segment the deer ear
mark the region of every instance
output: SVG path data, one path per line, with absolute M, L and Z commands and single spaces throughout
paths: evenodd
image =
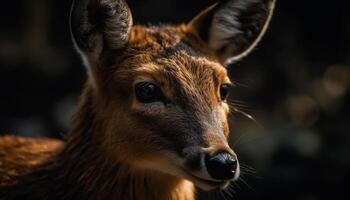
M 262 38 L 271 20 L 276 0 L 222 0 L 208 8 L 195 17 L 189 24 L 190 27 L 217 55 L 223 64 L 227 65 L 244 57 L 250 53 Z
M 73 0 L 73 3 L 71 11 L 70 20 L 71 33 L 76 46 L 82 51 L 87 53 L 99 51 L 102 48 L 107 48 L 113 50 L 119 49 L 125 46 L 128 41 L 130 32 L 132 25 L 132 15 L 127 5 L 124 0 Z
M 101 65 L 104 53 L 110 51 L 119 50 L 123 48 L 127 45 L 132 25 L 132 15 L 127 5 L 124 0 L 73 0 L 70 17 L 70 23 L 71 33 L 75 46 L 82 56 L 89 73 L 89 77 L 97 84 L 99 80 L 104 78 L 99 77 L 102 66 Z

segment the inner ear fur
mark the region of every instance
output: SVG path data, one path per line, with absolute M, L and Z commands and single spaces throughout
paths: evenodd
M 198 35 L 202 41 L 206 43 L 210 49 L 214 51 L 214 52 L 223 64 L 227 65 L 241 59 L 249 54 L 254 49 L 265 33 L 270 23 L 273 13 L 276 1 L 277 0 L 221 0 L 203 11 L 192 20 L 189 24 L 190 29 L 194 31 L 196 35 Z

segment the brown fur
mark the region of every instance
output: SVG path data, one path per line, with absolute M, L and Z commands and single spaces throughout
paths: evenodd
M 0 143 L 1 148 L 0 157 L 0 186 L 11 185 L 15 185 L 18 178 L 27 174 L 47 160 L 50 157 L 59 149 L 62 147 L 62 142 L 52 139 L 36 139 L 19 137 L 11 136 L 6 136 L 1 138 Z
M 230 182 L 214 180 L 203 172 L 200 155 L 212 155 L 224 151 L 236 155 L 226 142 L 229 135 L 228 119 L 229 109 L 227 102 L 220 98 L 220 86 L 231 83 L 228 77 L 223 58 L 218 51 L 212 48 L 199 32 L 199 22 L 172 26 L 151 27 L 135 26 L 131 27 L 131 14 L 123 0 L 75 0 L 72 12 L 72 33 L 75 43 L 85 62 L 89 74 L 77 109 L 73 118 L 71 128 L 65 143 L 48 139 L 32 139 L 9 136 L 0 138 L 0 199 L 13 200 L 25 199 L 32 200 L 73 200 L 118 199 L 191 200 L 195 198 L 195 185 L 206 189 L 223 188 Z M 135 97 L 134 84 L 145 81 L 153 83 L 159 87 L 164 96 L 164 101 L 148 104 L 139 102 Z M 265 20 L 272 14 L 266 9 L 271 7 L 266 2 L 273 4 L 273 0 L 265 0 L 259 4 L 257 0 L 243 0 L 261 6 Z M 218 4 L 214 11 L 220 14 L 222 5 Z M 249 42 L 254 42 L 254 35 L 250 35 Z M 223 1 L 227 3 L 236 1 Z M 256 34 L 261 34 L 254 29 Z M 249 44 L 243 44 L 250 48 Z

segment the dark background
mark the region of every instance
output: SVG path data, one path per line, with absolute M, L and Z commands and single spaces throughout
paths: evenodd
M 350 95 L 350 16 L 347 1 L 287 0 L 279 0 L 275 16 L 267 35 L 256 50 L 247 58 L 230 68 L 231 78 L 239 84 L 232 89 L 231 100 L 238 109 L 254 116 L 256 122 L 237 112 L 231 120 L 232 143 L 246 169 L 242 179 L 234 185 L 234 199 L 285 199 L 305 200 L 332 199 L 340 200 L 349 198 L 346 184 L 350 176 L 350 124 Z M 70 0 L 13 0 L 0 3 L 0 132 L 31 136 L 44 136 L 60 138 L 66 133 L 69 123 L 70 115 L 76 105 L 79 92 L 86 77 L 86 72 L 72 46 L 68 26 L 68 17 Z M 128 0 L 136 22 L 143 24 L 176 23 L 189 21 L 197 12 L 213 2 L 209 0 Z M 203 193 L 201 197 L 214 195 Z M 227 200 L 232 198 L 226 194 Z

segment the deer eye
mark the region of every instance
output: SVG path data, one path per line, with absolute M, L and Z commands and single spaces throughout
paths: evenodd
M 229 86 L 228 84 L 224 84 L 220 86 L 220 97 L 222 101 L 228 100 L 227 99 L 229 95 Z
M 160 90 L 155 84 L 147 82 L 142 82 L 135 85 L 135 93 L 137 100 L 141 102 L 142 103 L 149 103 L 161 101 L 161 92 Z

